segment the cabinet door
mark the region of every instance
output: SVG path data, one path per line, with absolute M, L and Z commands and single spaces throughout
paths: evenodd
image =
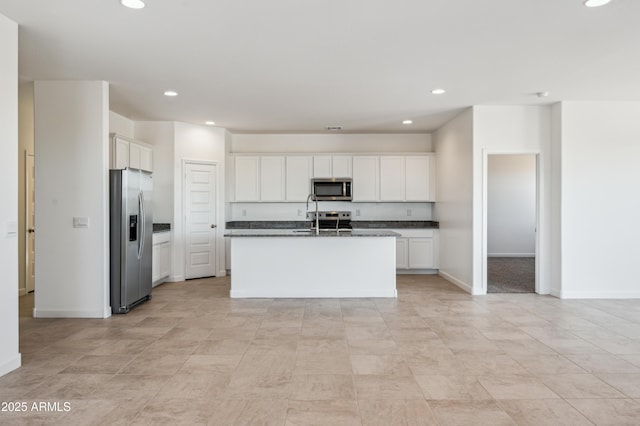
M 353 201 L 379 201 L 379 156 L 353 156 Z
M 161 244 L 154 244 L 152 248 L 152 282 L 157 282 L 160 278 L 160 248 Z
M 139 146 L 140 150 L 140 160 L 139 162 L 141 170 L 152 172 L 152 149 L 148 147 Z
M 431 180 L 431 166 L 432 156 L 408 156 L 405 160 L 405 169 L 406 183 L 405 187 L 406 195 L 406 201 L 432 201 L 431 192 L 430 190 L 433 183 Z
M 352 178 L 352 156 L 332 156 L 332 177 L 341 178 Z
M 401 156 L 380 156 L 380 201 L 405 201 L 405 157 Z
M 332 170 L 332 156 L 313 156 L 313 177 L 318 178 L 328 178 L 333 177 Z
M 129 167 L 137 169 L 141 169 L 141 146 L 134 143 L 129 143 Z
M 259 183 L 260 175 L 259 170 L 260 160 L 258 156 L 239 156 L 235 158 L 235 201 L 260 201 Z
M 260 201 L 285 201 L 285 156 L 264 156 L 260 158 Z
M 169 277 L 170 273 L 171 257 L 171 246 L 169 242 L 160 245 L 159 261 L 158 271 L 160 278 L 164 278 Z
M 310 180 L 312 176 L 313 160 L 312 156 L 288 156 L 286 159 L 286 201 L 296 201 L 305 202 L 311 190 Z
M 123 169 L 129 166 L 129 142 L 118 137 L 113 137 L 112 142 L 112 154 L 111 169 Z
M 396 237 L 396 269 L 408 269 L 409 265 L 408 260 L 408 239 L 406 238 Z
M 434 242 L 433 238 L 409 238 L 409 269 L 432 269 L 435 267 L 434 260 Z

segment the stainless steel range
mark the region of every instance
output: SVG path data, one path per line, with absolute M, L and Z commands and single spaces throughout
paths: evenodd
M 334 230 L 343 231 L 349 231 L 352 229 L 351 224 L 351 212 L 347 211 L 317 211 L 319 228 L 322 231 Z M 312 227 L 315 228 L 316 218 L 316 212 L 313 211 L 308 212 L 308 217 L 312 222 Z

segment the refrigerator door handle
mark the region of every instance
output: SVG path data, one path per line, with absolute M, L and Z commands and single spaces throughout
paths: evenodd
M 143 193 L 141 190 L 138 195 L 139 210 L 141 221 L 139 228 L 138 254 L 138 259 L 141 260 L 144 249 L 145 231 L 145 210 Z

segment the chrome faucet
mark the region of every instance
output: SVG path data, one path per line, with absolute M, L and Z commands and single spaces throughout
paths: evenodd
M 306 202 L 306 210 L 307 218 L 309 215 L 308 206 L 310 198 L 311 200 L 312 198 L 315 202 L 315 231 L 316 235 L 319 235 L 319 219 L 318 204 L 318 200 L 316 196 L 312 193 L 308 195 Z

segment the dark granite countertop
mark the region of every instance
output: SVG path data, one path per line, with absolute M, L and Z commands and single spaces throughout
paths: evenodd
M 304 229 L 236 229 L 225 232 L 225 237 L 317 237 L 396 237 L 401 236 L 397 233 L 392 231 L 380 229 L 376 230 L 364 230 L 360 229 L 351 231 L 343 231 L 337 232 L 332 230 L 322 231 L 318 234 L 312 231 Z
M 362 229 L 439 229 L 439 222 L 435 221 L 408 221 L 400 220 L 378 221 L 352 221 L 351 222 L 353 228 Z
M 352 220 L 351 222 L 353 229 L 438 229 L 439 223 L 435 221 L 404 221 L 400 220 L 382 221 L 358 221 Z M 309 229 L 312 223 L 308 221 L 232 221 L 226 223 L 226 230 L 243 229 Z
M 167 232 L 171 230 L 171 224 L 169 223 L 154 223 L 153 226 L 153 233 L 163 232 Z

